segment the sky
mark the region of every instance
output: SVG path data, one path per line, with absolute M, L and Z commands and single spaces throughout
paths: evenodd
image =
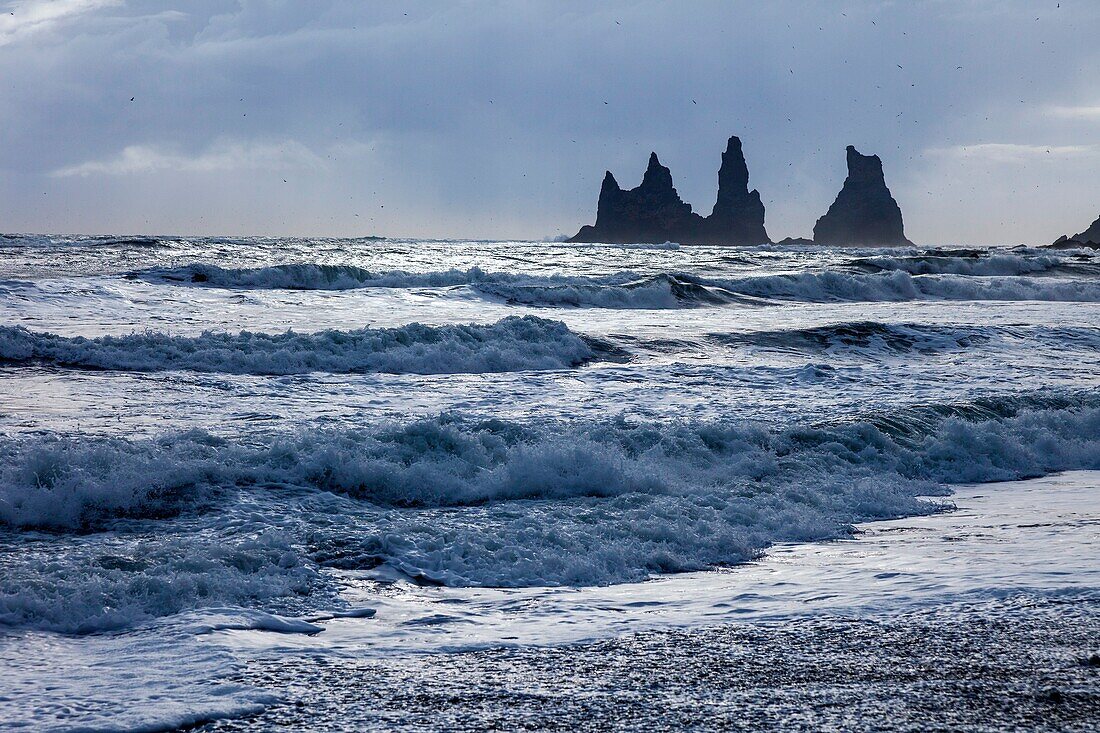
M 888 184 L 902 208 L 909 238 L 927 244 L 1038 244 L 1085 229 L 1100 212 L 1100 7 L 1096 0 L 844 2 L 475 1 L 251 0 L 0 0 L 0 232 L 336 236 L 543 239 L 572 233 L 594 219 L 600 181 L 609 168 L 624 187 L 638 185 L 651 150 L 671 169 L 679 194 L 705 216 L 714 204 L 719 157 L 730 134 L 742 138 L 753 187 L 761 191 L 771 238 L 808 235 L 843 183 L 846 144 L 882 157 Z

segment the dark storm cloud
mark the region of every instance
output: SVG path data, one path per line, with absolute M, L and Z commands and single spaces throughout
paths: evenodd
M 570 232 L 591 219 L 602 171 L 610 167 L 624 185 L 634 185 L 652 148 L 671 167 L 681 194 L 706 214 L 713 203 L 718 156 L 729 133 L 743 137 L 753 184 L 764 194 L 772 236 L 807 234 L 843 178 L 843 145 L 883 155 L 889 182 L 907 214 L 908 232 L 916 241 L 1041 241 L 1088 224 L 1100 208 L 1094 173 L 1100 153 L 1100 88 L 1093 39 L 1100 12 L 1092 2 L 927 3 L 357 2 L 31 0 L 10 5 L 0 22 L 0 230 L 350 234 L 535 237 Z

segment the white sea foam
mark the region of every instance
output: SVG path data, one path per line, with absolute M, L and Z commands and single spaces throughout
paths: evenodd
M 0 579 L 0 625 L 75 633 L 90 633 L 129 627 L 190 609 L 267 605 L 277 609 L 318 589 L 320 582 L 315 565 L 302 553 L 293 536 L 280 530 L 250 525 L 245 532 L 224 531 L 191 534 L 175 531 L 121 533 L 91 542 L 78 535 L 48 546 L 43 543 L 27 543 L 20 547 L 20 563 L 10 566 Z
M 476 290 L 515 302 L 533 305 L 559 306 L 563 305 L 614 308 L 652 308 L 693 307 L 734 303 L 758 304 L 769 301 L 819 302 L 889 302 L 919 300 L 974 300 L 1100 302 L 1100 280 L 1012 277 L 980 278 L 962 275 L 913 275 L 900 271 L 877 274 L 854 274 L 835 271 L 822 271 L 729 278 L 709 278 L 683 274 L 652 276 L 627 280 L 630 274 L 598 279 L 574 278 L 573 282 L 546 284 L 528 282 L 483 280 L 475 286 Z
M 165 282 L 196 283 L 219 287 L 300 289 L 403 288 L 468 286 L 477 292 L 509 302 L 540 306 L 575 306 L 649 309 L 706 306 L 757 299 L 811 302 L 887 302 L 919 299 L 1100 302 L 1100 279 L 1033 278 L 1020 276 L 974 277 L 973 273 L 912 275 L 901 266 L 902 259 L 877 258 L 881 273 L 855 273 L 832 270 L 725 278 L 713 278 L 684 273 L 648 275 L 626 272 L 605 276 L 542 276 L 487 272 L 477 268 L 424 273 L 392 272 L 377 273 L 350 266 L 290 265 L 234 270 L 208 265 L 196 265 L 170 270 L 149 270 L 133 276 Z M 972 264 L 938 267 L 945 272 L 982 268 Z M 985 265 L 1015 273 L 1023 268 L 1017 264 Z M 964 258 L 948 258 L 953 262 L 970 262 Z M 1004 261 L 987 259 L 987 263 Z
M 1100 468 L 1100 411 L 1095 394 L 1057 399 L 1028 398 L 919 409 L 830 426 L 769 427 L 736 422 L 634 423 L 623 420 L 539 425 L 446 416 L 366 431 L 313 431 L 274 437 L 265 444 L 229 443 L 195 431 L 152 441 L 28 438 L 2 441 L 0 519 L 11 528 L 116 529 L 110 542 L 88 543 L 78 533 L 65 545 L 23 550 L 20 566 L 0 579 L 0 623 L 67 630 L 108 628 L 193 607 L 277 604 L 323 585 L 314 565 L 382 570 L 428 583 L 505 586 L 614 583 L 749 559 L 772 542 L 817 540 L 845 535 L 851 522 L 928 512 L 935 508 L 916 497 L 938 492 L 940 483 L 1004 480 L 1075 468 Z M 202 528 L 205 516 L 232 516 L 231 522 L 181 534 L 169 529 L 184 518 Z M 170 528 L 159 532 L 130 534 L 150 522 Z M 220 502 L 242 506 L 204 512 Z M 162 519 L 184 510 L 181 520 Z
M 747 277 L 716 283 L 735 292 L 765 298 L 809 302 L 883 302 L 928 299 L 954 300 L 1055 301 L 1100 302 L 1100 280 L 1069 280 L 1048 278 L 1006 277 L 979 278 L 957 275 L 929 275 L 913 276 L 905 272 L 897 271 L 881 274 L 850 274 L 832 271 Z
M 872 556 L 861 598 L 876 611 L 897 610 L 898 594 L 957 598 L 960 585 L 994 593 L 1092 587 L 1086 550 L 1062 559 L 1054 548 L 1016 564 L 1009 557 L 1089 533 L 1067 494 L 1055 480 L 1034 488 L 1034 502 L 1061 506 L 1064 522 L 1025 529 L 1027 511 L 966 513 L 962 524 L 917 520 L 953 482 L 1034 476 L 1067 468 L 1099 467 L 1100 394 L 1078 390 L 1096 382 L 1096 253 L 1030 249 L 759 247 L 646 248 L 532 243 L 250 238 L 35 238 L 0 244 L 0 325 L 28 328 L 3 332 L 19 362 L 0 368 L 0 512 L 0 719 L 32 729 L 164 729 L 257 710 L 269 699 L 240 687 L 229 657 L 216 653 L 222 641 L 272 649 L 317 652 L 334 636 L 339 653 L 363 654 L 365 634 L 399 654 L 429 637 L 432 647 L 545 640 L 548 626 L 594 637 L 639 616 L 677 625 L 731 618 L 763 608 L 783 577 L 756 588 L 751 568 L 614 588 L 574 588 L 644 580 L 656 574 L 712 568 L 774 551 L 791 576 L 851 584 L 840 555 Z M 366 323 L 462 323 L 530 312 L 534 307 L 615 309 L 567 314 L 597 359 L 604 353 L 580 331 L 605 334 L 645 356 L 622 366 L 513 376 L 234 378 L 215 373 L 101 373 L 58 367 L 75 357 L 109 369 L 220 369 L 243 372 L 374 369 Z M 487 326 L 506 366 L 541 347 L 553 363 L 572 364 L 574 343 L 566 332 L 533 325 L 539 348 Z M 900 535 L 955 548 L 934 571 L 899 554 L 883 568 L 874 537 Z M 769 546 L 848 536 L 853 522 L 890 516 L 911 517 L 848 548 Z M 433 359 L 410 330 L 395 329 L 393 369 L 451 363 L 443 345 Z M 974 554 L 952 537 L 991 525 L 1002 562 L 958 572 Z M 850 594 L 823 594 L 810 583 L 787 607 L 849 607 Z M 50 337 L 46 334 L 136 333 L 138 338 L 111 344 Z M 1013 504 L 1004 484 L 977 489 L 993 507 Z M 975 304 L 992 298 L 1078 301 Z M 414 590 L 394 579 L 453 587 Z M 676 614 L 674 596 L 700 613 Z M 223 332 L 205 341 L 195 324 Z M 444 405 L 454 413 L 417 420 Z M 712 578 L 740 579 L 714 591 Z M 502 618 L 509 629 L 480 634 Z
M 199 642 L 185 629 L 161 627 L 155 631 L 70 637 L 44 633 L 0 634 L 0 726 L 6 731 L 34 731 L 38 733 L 109 732 L 150 733 L 200 728 L 207 721 L 253 715 L 279 699 L 277 695 L 234 681 L 227 674 L 238 662 L 231 653 L 214 645 Z
M 853 263 L 856 267 L 874 272 L 881 271 L 902 271 L 913 275 L 948 274 L 978 276 L 1017 276 L 1050 273 L 1063 273 L 1100 274 L 1100 264 L 1089 262 L 1081 262 L 1062 256 L 1051 254 L 1010 254 L 976 252 L 960 255 L 929 253 L 906 256 L 880 256 L 857 259 Z
M 478 268 L 418 273 L 400 271 L 378 272 L 351 265 L 337 265 L 298 263 L 250 268 L 224 268 L 214 264 L 197 263 L 181 267 L 149 269 L 129 274 L 131 278 L 157 282 L 199 284 L 214 287 L 237 288 L 315 290 L 340 290 L 370 287 L 388 288 L 443 287 L 470 284 L 488 276 Z
M 589 361 L 596 356 L 590 345 L 560 322 L 531 317 L 512 317 L 490 325 L 455 325 L 431 326 L 413 324 L 397 328 L 272 334 L 243 332 L 236 334 L 207 332 L 197 337 L 173 336 L 155 332 L 94 338 L 68 337 L 30 331 L 20 327 L 0 327 L 0 362 L 43 363 L 86 368 L 135 371 L 187 370 L 191 371 L 260 374 L 379 372 L 426 374 L 478 373 L 567 368 Z
M 745 422 L 635 423 L 623 420 L 534 425 L 494 419 L 471 419 L 452 414 L 369 430 L 317 431 L 274 435 L 263 445 L 233 443 L 198 430 L 148 440 L 35 436 L 0 440 L 0 520 L 15 526 L 80 527 L 114 516 L 160 517 L 173 514 L 183 505 L 211 499 L 215 487 L 286 485 L 309 487 L 394 507 L 448 507 L 516 500 L 552 500 L 632 494 L 693 494 L 695 490 L 749 477 L 757 479 L 782 475 L 791 468 L 833 472 L 838 454 L 848 456 L 850 469 L 866 475 L 897 471 L 909 478 L 939 482 L 1007 480 L 1100 460 L 1099 438 L 1100 410 L 1092 405 L 1073 410 L 1073 400 L 1012 400 L 913 411 L 828 427 L 769 428 Z M 954 428 L 971 431 L 955 449 L 962 455 L 986 451 L 984 433 L 1012 441 L 1026 428 L 1028 439 L 1012 449 L 988 454 L 990 471 L 974 469 L 962 476 L 943 469 L 940 436 Z M 1045 444 L 1054 438 L 1065 438 L 1057 449 L 1028 452 L 1035 439 Z

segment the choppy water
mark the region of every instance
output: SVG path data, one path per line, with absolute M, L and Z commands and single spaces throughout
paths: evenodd
M 180 668 L 216 670 L 223 657 L 188 645 L 198 632 L 233 626 L 310 632 L 312 623 L 426 586 L 526 588 L 609 585 L 748 561 L 772 544 L 847 537 L 853 522 L 933 513 L 952 483 L 1016 479 L 1100 466 L 1100 255 L 1093 251 L 925 249 L 862 250 L 571 245 L 544 243 L 8 236 L 0 246 L 0 653 L 81 642 L 80 650 L 113 643 L 122 659 L 173 648 Z M 210 707 L 209 692 L 178 694 L 164 719 L 181 721 Z M 223 712 L 250 711 L 266 699 L 250 691 L 222 690 Z

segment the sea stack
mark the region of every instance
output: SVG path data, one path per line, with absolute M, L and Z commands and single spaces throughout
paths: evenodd
M 1062 236 L 1050 246 L 1056 247 L 1065 248 L 1083 247 L 1100 248 L 1100 216 L 1084 232 L 1071 236 Z
M 693 220 L 700 218 L 692 212 L 690 205 L 682 201 L 673 185 L 670 170 L 661 164 L 656 154 L 652 152 L 640 186 L 629 190 L 622 190 L 611 172 L 606 171 L 598 201 L 596 225 L 583 227 L 570 242 L 603 242 L 616 243 L 639 242 L 663 242 L 677 239 L 676 235 L 692 226 Z
M 882 246 L 913 244 L 904 235 L 901 210 L 885 183 L 881 160 L 877 155 L 863 156 L 851 145 L 846 148 L 848 174 L 841 190 L 825 215 L 818 219 L 813 229 L 813 239 L 816 244 Z
M 765 210 L 758 190 L 748 190 L 748 171 L 740 139 L 735 136 L 729 138 L 718 175 L 718 190 L 717 199 L 711 214 L 705 221 L 711 244 L 762 244 L 770 241 L 764 226 Z
M 595 226 L 583 226 L 570 242 L 645 243 L 678 242 L 684 244 L 751 245 L 769 242 L 764 226 L 764 208 L 757 190 L 748 191 L 748 172 L 739 138 L 730 137 L 719 172 L 719 187 L 717 200 L 711 215 L 704 218 L 693 212 L 691 205 L 682 201 L 673 184 L 670 170 L 661 164 L 656 154 L 652 152 L 641 184 L 633 189 L 622 190 L 611 172 L 606 172 L 601 189 Z

